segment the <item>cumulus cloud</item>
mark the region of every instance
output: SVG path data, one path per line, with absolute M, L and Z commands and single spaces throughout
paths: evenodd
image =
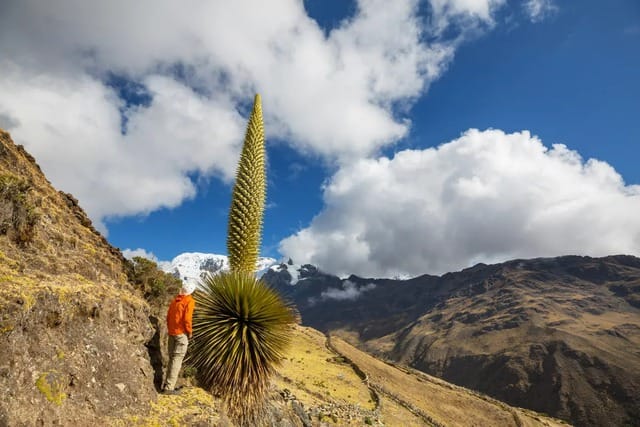
M 594 159 L 585 160 L 576 152 L 559 143 L 549 148 L 527 131 L 509 134 L 499 130 L 480 131 L 471 129 L 459 138 L 436 148 L 401 151 L 392 158 L 364 159 L 343 167 L 329 180 L 324 189 L 324 207 L 308 227 L 283 240 L 279 246 L 283 255 L 341 275 L 353 273 L 368 276 L 394 276 L 400 273 L 414 275 L 453 271 L 481 262 L 498 262 L 513 258 L 575 254 L 599 256 L 617 253 L 640 254 L 640 186 L 626 185 L 620 175 L 607 163 Z
M 145 251 L 147 250 L 141 248 L 131 249 L 128 248 L 121 251 L 124 257 L 131 260 L 135 257 L 140 257 L 148 259 L 155 262 L 159 262 L 157 258 L 152 252 Z
M 554 1 L 555 0 L 527 0 L 523 5 L 525 12 L 531 21 L 531 22 L 536 23 L 540 22 L 556 12 L 557 12 L 558 8 Z
M 100 223 L 103 218 L 115 215 L 129 215 L 149 212 L 160 207 L 176 207 L 185 199 L 195 195 L 195 187 L 186 173 L 196 171 L 230 180 L 239 150 L 244 125 L 241 116 L 221 100 L 204 99 L 182 84 L 163 76 L 149 76 L 144 81 L 155 101 L 151 105 L 128 110 L 128 133 L 121 134 L 120 101 L 112 90 L 97 80 L 85 74 L 65 76 L 32 72 L 3 62 L 0 66 L 0 91 L 4 95 L 0 101 L 0 107 L 10 111 L 17 124 L 11 130 L 14 140 L 26 145 L 55 185 L 74 194 L 92 219 L 104 230 Z
M 336 300 L 341 301 L 348 300 L 353 301 L 359 298 L 362 293 L 375 289 L 376 286 L 373 282 L 359 287 L 354 283 L 346 279 L 342 284 L 342 288 L 330 288 L 322 292 L 319 299 L 323 301 L 330 300 Z
M 2 2 L 0 30 L 0 122 L 9 128 L 16 140 L 33 153 L 56 187 L 74 193 L 95 223 L 111 216 L 144 214 L 162 207 L 173 207 L 194 196 L 196 190 L 189 177 L 193 172 L 230 180 L 242 139 L 247 103 L 255 91 L 262 93 L 268 137 L 284 138 L 297 150 L 340 163 L 378 152 L 380 148 L 396 142 L 406 134 L 411 122 L 401 114 L 448 67 L 465 26 L 477 21 L 488 22 L 501 0 L 431 0 L 434 20 L 429 29 L 419 14 L 419 0 L 358 0 L 355 14 L 327 34 L 307 15 L 302 1 L 135 1 L 115 0 L 110 2 L 11 0 Z M 131 105 L 108 82 L 113 74 L 136 84 L 150 100 L 142 105 Z M 456 24 L 460 28 L 455 39 L 433 29 Z

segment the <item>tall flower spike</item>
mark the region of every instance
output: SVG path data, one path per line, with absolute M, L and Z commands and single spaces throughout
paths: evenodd
M 231 271 L 207 276 L 201 281 L 199 290 L 194 293 L 196 304 L 193 319 L 193 341 L 188 361 L 197 369 L 200 384 L 222 398 L 224 410 L 238 426 L 252 426 L 265 424 L 263 417 L 269 390 L 269 384 L 276 367 L 283 359 L 287 345 L 290 341 L 290 325 L 298 320 L 297 310 L 289 303 L 283 300 L 278 293 L 255 276 L 254 271 L 259 253 L 266 189 L 266 183 L 264 135 L 260 97 L 256 95 L 237 172 L 230 211 L 227 243 L 231 267 Z
M 261 241 L 261 234 L 266 194 L 264 130 L 260 95 L 256 93 L 252 112 L 248 124 L 241 156 L 238 166 L 235 183 L 233 191 L 229 217 L 227 245 L 231 271 L 252 273 L 257 263 Z

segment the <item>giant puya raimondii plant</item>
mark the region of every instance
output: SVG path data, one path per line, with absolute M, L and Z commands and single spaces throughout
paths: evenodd
M 289 342 L 290 325 L 297 320 L 297 313 L 294 307 L 285 301 L 272 289 L 256 277 L 254 273 L 258 258 L 266 193 L 265 155 L 264 134 L 260 95 L 256 95 L 238 167 L 229 216 L 227 243 L 231 272 L 206 277 L 201 284 L 202 290 L 195 293 L 196 305 L 193 321 L 193 342 L 190 354 L 190 363 L 196 368 L 201 385 L 222 398 L 229 416 L 241 425 L 253 425 L 260 424 L 261 413 L 264 408 L 270 379 L 280 361 Z

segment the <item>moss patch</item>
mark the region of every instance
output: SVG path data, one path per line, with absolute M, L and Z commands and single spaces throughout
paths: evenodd
M 65 388 L 66 384 L 66 376 L 56 371 L 51 371 L 49 372 L 45 372 L 40 375 L 35 384 L 38 389 L 45 397 L 48 401 L 60 406 L 66 398 Z
M 172 396 L 159 395 L 157 402 L 152 402 L 150 411 L 144 414 L 138 413 L 129 415 L 122 418 L 106 420 L 108 425 L 120 427 L 139 426 L 150 427 L 195 425 L 193 424 L 208 425 L 219 425 L 220 415 L 217 408 L 219 403 L 210 394 L 198 387 L 189 387 L 181 390 L 181 394 Z
M 15 326 L 16 325 L 10 324 L 2 324 L 4 325 L 0 325 L 0 334 L 8 333 L 14 330 Z

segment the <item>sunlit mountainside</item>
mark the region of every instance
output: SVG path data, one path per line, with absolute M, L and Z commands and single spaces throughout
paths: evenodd
M 185 386 L 179 396 L 159 396 L 154 381 L 159 366 L 154 342 L 162 331 L 155 316 L 164 312 L 161 298 L 144 299 L 146 294 L 132 282 L 132 266 L 93 227 L 72 196 L 57 192 L 46 179 L 32 157 L 2 132 L 0 136 L 0 258 L 0 289 L 4 301 L 0 308 L 0 350 L 2 362 L 0 384 L 10 398 L 0 402 L 0 424 L 5 425 L 176 425 L 229 425 L 229 419 L 220 408 L 220 401 L 196 385 L 187 366 L 179 383 Z M 311 328 L 296 326 L 290 331 L 293 341 L 271 387 L 265 423 L 271 425 L 467 425 L 556 425 L 560 422 L 527 410 L 519 409 L 413 370 L 381 361 L 358 350 L 337 337 L 330 338 Z

